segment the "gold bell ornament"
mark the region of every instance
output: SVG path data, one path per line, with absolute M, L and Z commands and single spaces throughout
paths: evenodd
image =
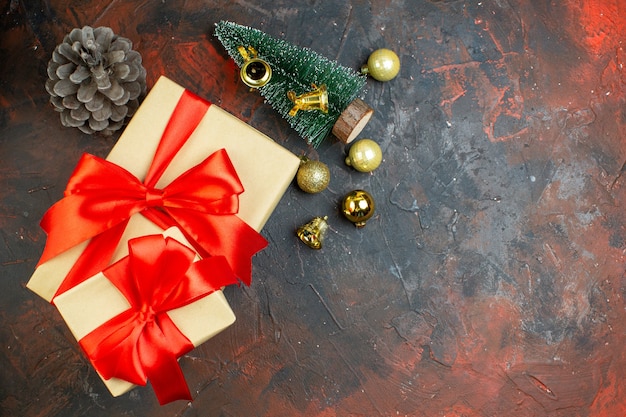
M 301 163 L 296 175 L 297 185 L 304 191 L 308 193 L 318 193 L 326 189 L 330 181 L 330 171 L 327 165 L 322 162 L 313 160 L 312 160 L 304 156 L 301 159 Z
M 345 159 L 346 164 L 361 172 L 370 172 L 376 169 L 382 163 L 382 152 L 380 146 L 374 141 L 370 139 L 360 139 L 353 144 L 350 148 L 348 155 Z
M 368 59 L 367 64 L 361 67 L 361 73 L 370 75 L 375 79 L 382 82 L 391 80 L 396 77 L 400 70 L 400 61 L 396 53 L 386 48 L 382 48 L 374 51 Z
M 328 113 L 328 94 L 326 85 L 323 84 L 318 87 L 314 84 L 312 84 L 313 91 L 304 93 L 298 97 L 294 91 L 288 91 L 286 96 L 295 104 L 289 112 L 289 116 L 293 117 L 301 110 L 306 111 L 315 110 L 319 110 L 324 113 Z
M 314 249 L 321 249 L 326 231 L 329 227 L 327 222 L 328 216 L 316 217 L 309 222 L 297 229 L 297 235 L 301 241 L 311 248 Z
M 267 62 L 257 57 L 258 53 L 254 47 L 248 45 L 247 49 L 240 45 L 237 49 L 240 54 L 243 58 L 244 62 L 240 70 L 240 77 L 245 84 L 254 89 L 262 87 L 268 83 L 272 76 L 272 72 L 271 68 Z
M 371 195 L 367 192 L 363 190 L 354 190 L 345 197 L 342 204 L 342 211 L 346 218 L 359 228 L 365 226 L 367 220 L 368 220 L 373 216 L 375 208 L 375 203 Z

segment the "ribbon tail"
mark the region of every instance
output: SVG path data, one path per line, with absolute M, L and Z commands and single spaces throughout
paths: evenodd
M 266 247 L 268 243 L 264 237 L 237 216 L 201 215 L 190 215 L 175 208 L 166 209 L 181 227 L 202 257 L 213 256 L 224 256 L 237 277 L 247 285 L 251 285 L 252 265 L 252 256 Z M 203 231 L 202 235 L 196 234 L 195 231 Z M 210 248 L 220 248 L 217 252 Z
M 151 384 L 160 404 L 163 405 L 176 400 L 192 400 L 190 392 L 182 371 L 176 358 L 194 348 L 193 344 L 185 337 L 167 315 L 163 314 L 157 319 L 158 323 L 151 323 L 152 330 L 144 333 L 139 347 L 148 380 Z
M 193 400 L 182 371 L 175 358 L 170 358 L 171 360 L 163 363 L 158 370 L 148 370 L 148 379 L 151 384 L 161 406 L 177 400 Z
M 103 270 L 109 265 L 114 252 L 128 222 L 128 220 L 92 238 L 85 249 L 81 254 L 57 290 L 53 298 L 63 293 Z

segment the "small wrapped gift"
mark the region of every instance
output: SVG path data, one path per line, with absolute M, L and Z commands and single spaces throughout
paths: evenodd
M 131 219 L 141 215 L 164 230 L 173 226 L 178 227 L 201 257 L 224 255 L 238 279 L 249 285 L 251 270 L 251 257 L 267 244 L 259 232 L 291 182 L 299 166 L 300 159 L 261 133 L 216 106 L 206 102 L 165 77 L 161 77 L 154 86 L 110 153 L 106 160 L 90 155 L 83 156 L 69 181 L 64 198 L 50 208 L 42 220 L 42 227 L 49 233 L 43 255 L 27 286 L 48 301 L 101 271 L 119 257 L 120 239 L 141 236 L 143 231 L 134 229 Z
M 149 379 L 161 405 L 179 399 L 191 399 L 188 387 L 177 361 L 179 357 L 234 323 L 235 317 L 220 289 L 237 281 L 225 258 L 218 256 L 199 259 L 178 228 L 171 228 L 160 234 L 149 234 L 159 230 L 157 226 L 140 216 L 132 219 L 134 229 L 143 231 L 146 235 L 120 243 L 123 257 L 103 271 L 55 297 L 55 304 L 84 351 L 112 394 L 116 396 L 128 391 L 136 384 L 144 386 Z

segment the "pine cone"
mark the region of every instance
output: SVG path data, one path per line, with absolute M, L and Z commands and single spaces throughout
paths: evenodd
M 139 101 L 146 92 L 146 71 L 142 64 L 141 55 L 132 49 L 132 42 L 128 39 L 117 35 L 108 27 L 93 28 L 85 25 L 82 29 L 74 28 L 55 49 L 49 62 L 47 70 L 49 78 L 44 86 L 51 96 L 50 101 L 60 114 L 61 123 L 65 126 L 78 128 L 85 133 L 101 132 L 105 134 L 111 134 L 121 128 L 134 113 L 139 105 Z

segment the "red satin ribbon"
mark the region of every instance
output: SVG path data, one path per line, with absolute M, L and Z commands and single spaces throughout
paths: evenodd
M 234 214 L 238 212 L 238 196 L 244 190 L 225 150 L 218 151 L 184 173 L 163 189 L 156 189 L 155 185 L 173 158 L 194 130 L 206 112 L 210 104 L 185 90 L 174 111 L 162 137 L 147 175 L 143 183 L 128 171 L 103 159 L 87 154 L 82 157 L 67 186 L 64 198 L 51 207 L 42 219 L 41 226 L 49 235 L 39 265 L 76 245 L 91 238 L 89 243 L 58 290 L 55 296 L 78 284 L 107 266 L 130 217 L 139 212 L 162 228 L 178 226 L 201 256 L 217 255 L 225 256 L 237 276 L 249 286 L 251 279 L 251 257 L 268 244 L 263 237 Z
M 164 404 L 179 399 L 192 400 L 189 390 L 177 361 L 178 357 L 192 350 L 194 346 L 169 317 L 167 312 L 191 303 L 227 285 L 236 284 L 237 280 L 224 257 L 209 257 L 194 263 L 195 252 L 172 238 L 165 238 L 161 235 L 151 235 L 128 240 L 129 255 L 104 270 L 103 274 L 118 288 L 131 305 L 129 309 L 106 322 L 78 341 L 97 370 L 106 379 L 119 378 L 138 385 L 146 385 L 146 379 L 150 381 L 160 403 Z

